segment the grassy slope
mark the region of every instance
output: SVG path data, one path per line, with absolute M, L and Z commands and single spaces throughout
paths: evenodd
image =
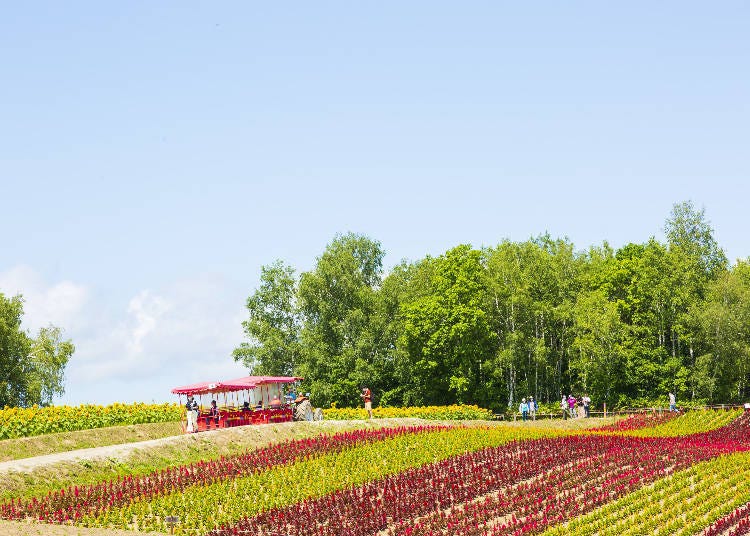
M 96 429 L 51 434 L 14 439 L 0 440 L 0 462 L 14 460 L 79 449 L 136 442 L 182 434 L 180 422 L 168 422 L 108 427 Z

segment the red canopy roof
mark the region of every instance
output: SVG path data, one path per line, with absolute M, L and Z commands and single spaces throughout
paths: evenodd
M 218 382 L 203 382 L 177 387 L 170 391 L 174 394 L 185 394 L 190 395 L 210 393 L 217 393 L 238 391 L 252 389 L 259 385 L 278 383 L 292 383 L 303 378 L 296 377 L 274 376 L 245 376 L 247 377 L 238 378 L 231 380 Z
M 291 383 L 304 379 L 300 377 L 274 376 L 247 376 L 230 380 L 226 383 L 244 385 L 251 389 L 264 384 L 287 383 Z

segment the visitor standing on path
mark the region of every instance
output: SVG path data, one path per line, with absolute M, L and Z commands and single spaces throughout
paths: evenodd
M 591 401 L 590 397 L 586 394 L 585 394 L 582 399 L 583 406 L 585 414 L 585 418 L 589 418 L 590 416 L 590 407 Z
M 522 415 L 522 421 L 526 421 L 528 417 L 529 409 L 529 405 L 526 400 L 527 399 L 523 398 L 521 403 L 519 406 L 519 411 Z
M 566 397 L 564 394 L 562 395 L 561 406 L 563 420 L 567 420 L 568 402 Z
M 677 411 L 676 406 L 676 397 L 674 393 L 670 392 L 669 391 L 668 397 L 669 395 L 669 408 L 670 412 L 675 412 Z
M 529 397 L 529 415 L 531 419 L 531 420 L 535 421 L 536 419 L 536 414 L 538 407 L 536 402 L 533 397 Z
M 186 407 L 186 413 L 187 421 L 186 432 L 191 433 L 198 431 L 198 423 L 197 425 L 199 409 L 198 405 L 193 396 L 194 395 L 189 395 L 187 400 Z
M 363 398 L 365 410 L 367 411 L 369 419 L 372 419 L 372 397 L 370 389 L 364 386 L 362 390 L 361 398 Z
M 576 416 L 575 409 L 576 403 L 576 399 L 571 393 L 568 397 L 568 407 L 571 418 L 575 418 Z

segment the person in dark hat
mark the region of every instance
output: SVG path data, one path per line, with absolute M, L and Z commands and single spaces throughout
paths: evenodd
M 295 400 L 295 404 L 294 421 L 313 421 L 313 411 L 312 406 L 307 396 L 300 394 Z

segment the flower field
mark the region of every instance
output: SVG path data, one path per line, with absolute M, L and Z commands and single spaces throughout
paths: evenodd
M 182 418 L 183 410 L 176 404 L 147 404 L 143 403 L 125 404 L 116 403 L 108 406 L 95 405 L 12 408 L 6 407 L 0 410 L 0 440 L 39 435 L 60 432 L 65 432 L 122 425 L 177 421 Z
M 251 535 L 387 536 L 478 535 L 698 534 L 715 535 L 746 534 L 750 527 L 750 412 L 723 411 L 634 416 L 602 429 L 572 430 L 526 426 L 469 426 L 421 425 L 351 431 L 283 442 L 240 454 L 161 470 L 140 476 L 125 476 L 91 485 L 74 486 L 36 497 L 9 500 L 0 505 L 0 518 L 167 532 L 166 516 L 180 516 L 174 533 L 218 536 Z
M 406 408 L 392 407 L 377 407 L 373 409 L 373 418 L 419 418 L 429 420 L 484 420 L 493 418 L 492 411 L 473 405 L 451 405 L 445 406 L 405 407 Z M 367 419 L 369 414 L 362 408 L 330 408 L 323 411 L 325 419 L 344 420 Z

